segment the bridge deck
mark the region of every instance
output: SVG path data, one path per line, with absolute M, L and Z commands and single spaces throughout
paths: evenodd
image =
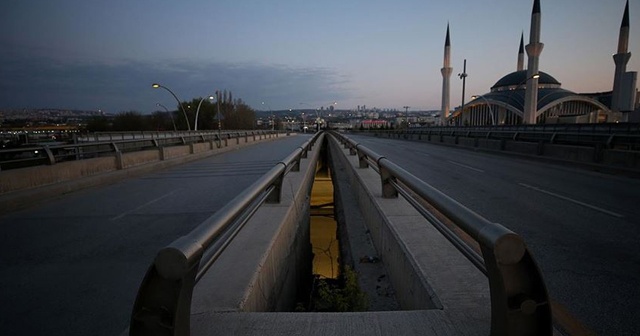
M 440 336 L 453 335 L 489 335 L 489 325 L 483 315 L 475 316 L 467 310 L 459 311 L 449 310 L 427 310 L 350 313 L 211 313 L 192 316 L 192 335 L 197 336 L 231 335 L 244 336 L 306 335 L 310 336 L 321 335 L 347 336 L 362 335 L 436 335 Z

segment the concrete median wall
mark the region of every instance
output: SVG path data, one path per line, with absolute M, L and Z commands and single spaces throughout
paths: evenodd
M 308 153 L 308 158 L 301 161 L 300 171 L 287 174 L 283 182 L 281 203 L 277 204 L 266 204 L 260 207 L 243 229 L 197 285 L 193 295 L 191 313 L 193 318 L 213 312 L 261 312 L 290 311 L 294 308 L 297 292 L 301 283 L 308 280 L 311 274 L 312 260 L 310 238 L 310 195 L 321 145 L 316 144 L 313 150 Z
M 48 165 L 0 171 L 0 213 L 24 207 L 31 202 L 56 196 L 60 194 L 88 187 L 116 181 L 120 179 L 200 159 L 209 156 L 240 148 L 253 143 L 253 138 L 249 136 L 249 141 L 224 140 L 220 142 L 207 142 L 176 146 L 126 153 L 116 152 L 112 156 L 61 162 L 52 165 Z M 277 134 L 261 137 L 256 142 L 273 140 L 286 134 Z
M 373 242 L 386 267 L 398 301 L 404 310 L 425 309 L 445 309 L 458 312 L 457 317 L 471 313 L 488 324 L 490 320 L 490 312 L 488 279 L 478 270 L 415 209 L 403 197 L 388 199 L 381 196 L 381 183 L 379 174 L 370 168 L 358 168 L 358 158 L 331 141 L 331 158 L 334 168 L 349 176 L 352 190 L 360 207 Z

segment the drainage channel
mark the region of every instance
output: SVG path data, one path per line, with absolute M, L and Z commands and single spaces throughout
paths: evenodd
M 324 150 L 315 177 L 311 193 L 310 206 L 310 239 L 313 253 L 311 283 L 302 287 L 310 288 L 310 293 L 301 295 L 295 311 L 339 312 L 360 311 L 378 311 L 401 310 L 395 299 L 394 291 L 389 282 L 383 260 L 378 257 L 353 195 L 346 179 L 335 172 L 328 154 L 329 150 Z

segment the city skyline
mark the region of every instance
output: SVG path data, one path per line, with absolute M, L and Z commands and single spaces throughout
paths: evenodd
M 501 77 L 516 70 L 518 49 L 522 31 L 527 42 L 532 1 L 498 0 L 489 5 L 468 1 L 403 1 L 396 3 L 377 1 L 302 3 L 283 1 L 274 4 L 255 1 L 192 1 L 183 4 L 145 1 L 131 2 L 120 0 L 102 4 L 68 0 L 54 2 L 28 0 L 0 3 L 0 28 L 6 33 L 0 36 L 0 47 L 4 52 L 0 57 L 0 108 L 56 108 L 102 110 L 111 113 L 134 110 L 146 113 L 157 110 L 156 102 L 175 107 L 176 103 L 169 93 L 152 89 L 150 84 L 158 82 L 172 89 L 181 100 L 206 96 L 217 90 L 228 90 L 256 109 L 263 109 L 262 101 L 275 110 L 294 109 L 326 106 L 335 101 L 338 109 L 350 109 L 362 104 L 383 109 L 410 106 L 412 110 L 439 110 L 441 102 L 441 80 L 442 54 L 447 23 L 451 30 L 451 107 L 460 105 L 462 83 L 456 75 L 462 71 L 463 59 L 467 60 L 466 99 L 484 93 Z M 540 69 L 556 78 L 565 88 L 577 92 L 602 92 L 612 90 L 616 46 L 625 0 L 605 2 L 596 0 L 552 2 L 543 0 L 541 41 L 545 46 L 540 62 Z M 630 71 L 640 70 L 640 46 L 635 42 L 640 34 L 640 1 L 632 0 L 630 4 Z

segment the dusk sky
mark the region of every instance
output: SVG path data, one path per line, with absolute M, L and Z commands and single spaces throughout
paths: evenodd
M 156 102 L 175 109 L 176 102 L 167 91 L 150 87 L 155 82 L 168 86 L 182 101 L 209 95 L 216 90 L 229 90 L 256 109 L 305 109 L 326 106 L 335 101 L 338 109 L 350 109 L 358 106 L 402 109 L 406 104 L 413 110 L 440 109 L 443 48 L 447 23 L 450 23 L 452 49 L 451 106 L 460 105 L 462 82 L 456 75 L 462 71 L 463 59 L 467 59 L 467 101 L 472 95 L 486 93 L 500 77 L 515 70 L 520 34 L 524 31 L 526 45 L 528 40 L 532 0 L 398 0 L 331 0 L 315 1 L 293 0 L 196 0 L 180 1 L 158 0 L 2 0 L 0 4 L 0 108 L 53 108 L 101 110 L 111 113 L 133 110 L 146 113 L 157 110 Z M 542 0 L 542 41 L 544 45 L 539 69 L 552 75 L 567 89 L 577 92 L 611 91 L 614 67 L 612 56 L 616 49 L 625 0 Z M 630 0 L 630 51 L 632 55 L 627 71 L 640 71 L 640 0 Z

